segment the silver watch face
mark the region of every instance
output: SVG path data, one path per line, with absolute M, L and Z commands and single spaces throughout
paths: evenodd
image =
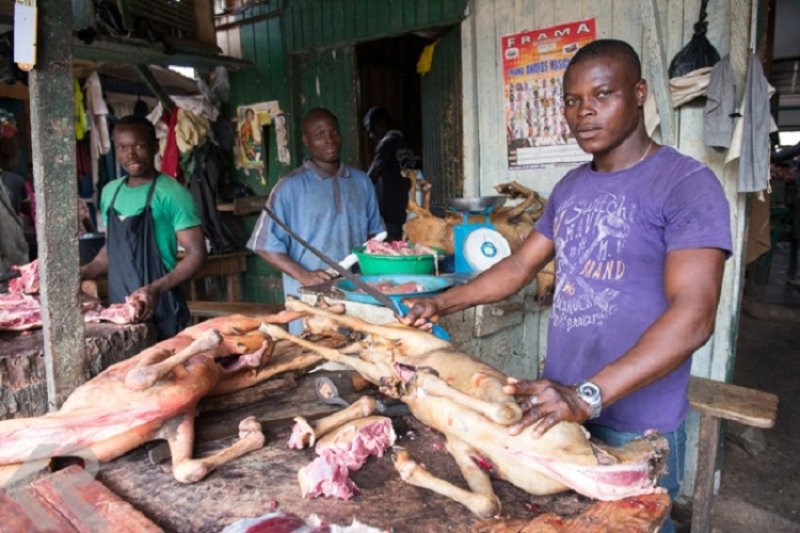
M 578 385 L 578 390 L 579 394 L 587 400 L 591 402 L 600 400 L 601 394 L 600 389 L 594 383 L 588 382 L 584 382 Z

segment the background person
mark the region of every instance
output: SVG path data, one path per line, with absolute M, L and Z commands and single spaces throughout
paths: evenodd
M 339 261 L 349 254 L 353 248 L 362 244 L 371 236 L 384 230 L 373 185 L 366 174 L 343 163 L 340 159 L 341 139 L 337 118 L 325 108 L 314 108 L 306 114 L 302 122 L 302 142 L 307 147 L 309 156 L 302 165 L 278 182 L 269 196 L 268 205 L 278 218 L 302 238 L 332 259 Z M 247 248 L 257 253 L 272 266 L 283 273 L 284 296 L 297 295 L 300 286 L 314 286 L 328 281 L 332 278 L 325 270 L 326 265 L 274 223 L 266 213 L 262 213 L 247 244 Z M 298 320 L 289 325 L 291 333 L 300 333 L 302 325 Z
M 401 170 L 418 168 L 418 159 L 400 130 L 392 129 L 392 123 L 389 113 L 381 107 L 372 107 L 365 115 L 363 123 L 369 134 L 377 143 L 374 156 L 367 173 L 375 184 L 380 212 L 385 224 L 388 235 L 387 240 L 401 240 L 403 236 L 403 225 L 406 221 L 410 180 L 402 177 Z
M 106 244 L 92 261 L 81 268 L 82 279 L 92 279 L 107 273 L 111 303 L 123 302 L 128 296 L 142 307 L 141 320 L 154 319 L 159 340 L 171 338 L 188 324 L 190 317 L 185 297 L 179 285 L 195 276 L 207 257 L 205 240 L 196 206 L 189 191 L 174 179 L 157 171 L 154 166 L 157 144 L 154 126 L 146 118 L 130 115 L 120 119 L 114 128 L 113 139 L 117 160 L 128 175 L 108 183 L 103 189 L 100 205 L 107 229 Z M 186 255 L 178 262 L 177 249 L 179 243 Z

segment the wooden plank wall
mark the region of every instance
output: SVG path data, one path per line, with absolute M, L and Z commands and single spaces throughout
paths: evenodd
M 654 0 L 653 7 L 643 5 L 650 0 L 470 0 L 469 15 L 462 24 L 462 59 L 463 65 L 465 194 L 493 194 L 493 186 L 504 181 L 516 180 L 545 195 L 573 164 L 551 164 L 539 169 L 508 171 L 503 118 L 503 78 L 500 43 L 501 37 L 508 34 L 592 17 L 596 18 L 598 38 L 609 37 L 626 40 L 643 55 L 644 75 L 652 83 L 659 75 L 653 40 L 660 33 L 666 64 L 690 40 L 699 11 L 700 0 Z M 704 147 L 702 143 L 702 101 L 678 108 L 672 115 L 676 148 L 706 163 L 719 176 L 731 206 L 731 223 L 735 247 L 734 255 L 726 264 L 722 299 L 718 311 L 715 336 L 694 356 L 692 372 L 696 375 L 724 380 L 731 376 L 743 277 L 743 251 L 746 227 L 745 198 L 736 192 L 737 163 L 724 165 L 725 152 Z M 742 88 L 748 51 L 752 43 L 751 26 L 753 0 L 710 0 L 708 7 L 708 37 L 722 55 L 729 53 L 737 76 L 737 88 Z M 546 344 L 546 311 L 526 318 L 526 343 L 539 349 L 533 357 L 543 357 Z M 688 428 L 690 446 L 687 461 L 685 492 L 691 491 L 696 458 L 692 444 L 696 437 L 696 421 L 691 418 Z M 652 16 L 643 16 L 644 8 L 655 9 L 662 28 L 656 33 Z

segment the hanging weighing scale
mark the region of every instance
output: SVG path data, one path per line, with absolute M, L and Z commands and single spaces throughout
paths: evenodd
M 450 209 L 460 214 L 463 222 L 453 227 L 454 239 L 455 273 L 471 273 L 482 272 L 512 253 L 507 241 L 490 221 L 490 214 L 504 205 L 507 196 L 486 196 L 474 198 L 454 198 L 448 199 L 448 205 Z M 480 215 L 483 219 L 476 221 L 470 221 L 470 216 Z

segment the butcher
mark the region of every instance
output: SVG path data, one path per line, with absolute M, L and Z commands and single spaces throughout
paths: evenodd
M 104 274 L 108 275 L 109 296 L 111 303 L 122 303 L 127 299 L 141 307 L 141 320 L 154 320 L 159 340 L 171 338 L 188 325 L 190 316 L 181 284 L 193 277 L 203 264 L 207 256 L 205 240 L 197 207 L 188 189 L 169 176 L 159 173 L 154 166 L 157 143 L 154 126 L 146 119 L 131 115 L 120 119 L 114 128 L 113 139 L 117 159 L 127 175 L 109 183 L 103 188 L 100 206 L 107 230 L 106 244 L 92 261 L 81 268 L 82 279 L 93 279 Z M 177 255 L 178 245 L 186 252 L 179 261 Z
M 541 218 L 520 249 L 467 284 L 427 299 L 410 300 L 411 308 L 403 322 L 424 327 L 424 323 L 446 313 L 504 299 L 526 286 L 540 269 L 555 257 L 557 268 L 554 301 L 550 316 L 546 362 L 541 380 L 510 379 L 505 392 L 516 395 L 525 413 L 521 421 L 508 429 L 514 435 L 536 422 L 532 435 L 537 439 L 560 421 L 582 422 L 593 435 L 612 446 L 620 446 L 651 429 L 661 432 L 669 441 L 668 472 L 658 483 L 676 498 L 684 470 L 685 444 L 684 420 L 689 409 L 687 392 L 692 354 L 712 335 L 725 261 L 731 252 L 729 207 L 718 179 L 706 166 L 670 147 L 658 145 L 645 131 L 643 107 L 648 92 L 637 53 L 625 42 L 603 38 L 577 51 L 565 72 L 563 100 L 566 120 L 580 147 L 593 156 L 591 161 L 568 172 L 555 186 Z M 674 530 L 669 521 L 661 531 Z
M 340 158 L 341 138 L 337 117 L 325 108 L 314 108 L 306 114 L 302 122 L 302 142 L 307 148 L 309 156 L 302 165 L 280 180 L 273 189 L 268 200 L 268 205 L 275 215 L 295 233 L 332 259 L 339 261 L 370 237 L 384 231 L 374 187 L 368 175 L 343 163 Z M 264 211 L 260 217 L 246 246 L 283 274 L 284 297 L 296 296 L 300 287 L 314 286 L 330 281 L 331 275 L 326 272 L 324 263 L 274 223 Z M 290 332 L 299 333 L 303 327 L 298 320 L 290 324 Z

